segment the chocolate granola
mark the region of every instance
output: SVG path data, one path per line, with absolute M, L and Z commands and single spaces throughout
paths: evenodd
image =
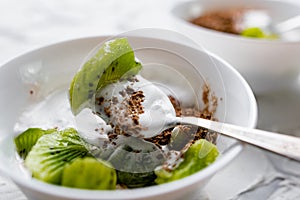
M 242 32 L 242 28 L 241 23 L 242 25 L 242 19 L 245 12 L 245 8 L 230 8 L 232 9 L 217 10 L 209 11 L 205 13 L 204 13 L 198 17 L 191 20 L 191 23 L 207 28 L 212 29 L 218 31 L 234 34 L 239 34 Z

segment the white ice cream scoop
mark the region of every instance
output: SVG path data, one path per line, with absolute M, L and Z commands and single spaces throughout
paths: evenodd
M 165 93 L 152 83 L 139 75 L 134 77 L 134 78 L 111 84 L 102 89 L 96 94 L 95 107 L 96 115 L 99 115 L 102 119 L 114 127 L 116 131 L 121 131 L 121 134 L 127 134 L 138 137 L 149 138 L 160 134 L 165 124 L 175 116 L 175 111 L 168 97 Z

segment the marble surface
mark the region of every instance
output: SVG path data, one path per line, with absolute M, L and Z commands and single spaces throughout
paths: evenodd
M 71 0 L 49 1 L 29 0 L 25 1 L 11 0 L 0 0 L 0 17 L 0 63 L 1 63 L 29 50 L 51 43 L 74 38 L 95 35 L 117 34 L 139 28 L 151 27 L 173 29 L 172 17 L 169 13 L 172 6 L 180 0 L 132 0 L 128 1 L 120 0 Z M 263 151 L 253 147 L 247 146 L 234 162 L 215 176 L 207 186 L 195 199 L 222 200 L 230 199 L 235 200 L 262 199 L 277 200 L 291 200 L 300 199 L 300 164 Z M 293 80 L 293 87 L 280 91 L 258 95 L 259 116 L 258 127 L 264 129 L 300 136 L 300 126 L 299 122 L 300 116 L 300 86 L 298 80 Z M 6 177 L 0 175 L 0 200 L 23 200 L 27 199 L 19 189 Z

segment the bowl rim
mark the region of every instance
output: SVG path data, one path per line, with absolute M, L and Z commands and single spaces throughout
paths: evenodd
M 28 178 L 22 177 L 21 178 L 8 169 L 0 166 L 0 172 L 9 177 L 22 189 L 36 191 L 54 196 L 71 199 L 96 199 L 94 198 L 109 199 L 127 199 L 150 198 L 180 190 L 184 190 L 191 186 L 196 187 L 199 180 L 207 179 L 223 168 L 235 158 L 242 150 L 244 145 L 237 140 L 233 145 L 226 150 L 226 153 L 222 155 L 222 159 L 218 159 L 208 167 L 194 174 L 182 179 L 165 184 L 127 190 L 114 190 L 110 191 L 96 190 L 89 190 L 74 188 L 69 188 L 47 183 L 34 179 L 29 180 Z M 163 41 L 190 48 L 205 53 L 218 60 L 233 72 L 238 78 L 244 86 L 249 97 L 250 98 L 252 115 L 247 126 L 253 128 L 257 125 L 257 103 L 254 95 L 249 85 L 239 72 L 228 63 L 221 58 L 212 53 L 208 52 L 204 49 L 196 48 L 190 45 L 184 44 L 175 41 L 165 40 Z M 16 60 L 20 59 L 38 51 L 64 44 L 76 42 L 82 42 L 88 40 L 92 40 L 103 41 L 108 38 L 112 37 L 112 35 L 95 35 L 93 36 L 74 38 L 51 43 L 49 44 L 26 51 L 10 59 L 3 64 L 0 65 L 0 70 Z M 147 37 L 137 37 L 139 38 L 144 38 L 148 39 L 161 40 L 156 38 Z M 137 36 L 128 36 L 135 39 Z M 179 180 L 181 184 L 178 184 Z
M 194 30 L 200 32 L 207 33 L 205 34 L 210 34 L 216 37 L 222 37 L 225 39 L 229 39 L 245 43 L 249 43 L 253 44 L 254 43 L 270 45 L 299 45 L 300 43 L 300 39 L 298 40 L 272 40 L 260 39 L 248 37 L 244 37 L 237 35 L 232 34 L 219 31 L 203 27 L 196 25 L 181 17 L 177 15 L 177 10 L 182 6 L 184 6 L 190 4 L 197 4 L 201 5 L 201 0 L 188 0 L 190 1 L 186 1 L 180 2 L 174 5 L 171 9 L 171 14 L 173 18 L 186 26 L 190 26 Z M 299 12 L 300 10 L 300 4 L 291 1 L 271 0 L 264 0 L 262 1 L 274 3 L 275 2 L 284 4 L 292 6 L 299 8 Z

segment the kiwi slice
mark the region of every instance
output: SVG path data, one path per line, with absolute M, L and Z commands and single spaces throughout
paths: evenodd
M 62 184 L 63 186 L 79 188 L 88 189 L 111 190 L 116 189 L 116 184 L 117 178 L 115 169 L 108 163 L 104 161 L 89 157 L 84 158 L 79 158 L 64 167 L 62 177 Z
M 30 128 L 28 129 L 19 135 L 14 139 L 14 144 L 15 142 L 17 152 L 21 158 L 25 159 L 27 155 L 38 140 L 43 135 L 52 133 L 56 131 L 56 129 L 42 130 L 44 129 L 38 128 Z
M 186 177 L 195 173 L 206 167 L 215 161 L 215 160 L 219 154 L 217 147 L 213 144 L 204 139 L 200 139 L 190 146 L 188 150 L 184 153 L 184 160 L 173 170 L 172 171 L 161 168 L 155 171 L 155 173 L 157 177 L 155 181 L 158 184 L 160 184 L 177 180 Z
M 86 149 L 84 141 L 80 138 L 76 130 L 71 128 L 65 130 L 44 135 L 39 139 L 28 154 L 25 160 L 25 165 L 32 173 L 33 177 L 46 182 L 56 184 L 61 184 L 61 177 L 64 166 L 68 163 L 80 157 L 84 157 L 88 154 L 88 150 Z
M 155 168 L 163 163 L 164 163 L 165 159 L 164 155 L 160 149 L 153 143 L 147 142 L 142 139 L 134 137 L 128 137 L 121 139 L 124 141 L 117 141 L 119 144 L 113 153 L 109 156 L 108 161 L 116 168 L 117 172 L 118 183 L 125 185 L 129 188 L 135 188 L 147 186 L 154 184 L 156 176 L 154 172 Z
M 103 44 L 95 55 L 91 59 L 86 62 L 80 70 L 74 77 L 71 83 L 69 91 L 69 95 L 72 112 L 75 114 L 79 113 L 81 110 L 89 105 L 89 102 L 93 97 L 97 90 L 99 90 L 109 84 L 117 81 L 121 78 L 127 78 L 138 73 L 142 67 L 140 63 L 135 60 L 134 53 L 128 42 L 126 38 L 119 38 L 117 39 L 108 41 Z

